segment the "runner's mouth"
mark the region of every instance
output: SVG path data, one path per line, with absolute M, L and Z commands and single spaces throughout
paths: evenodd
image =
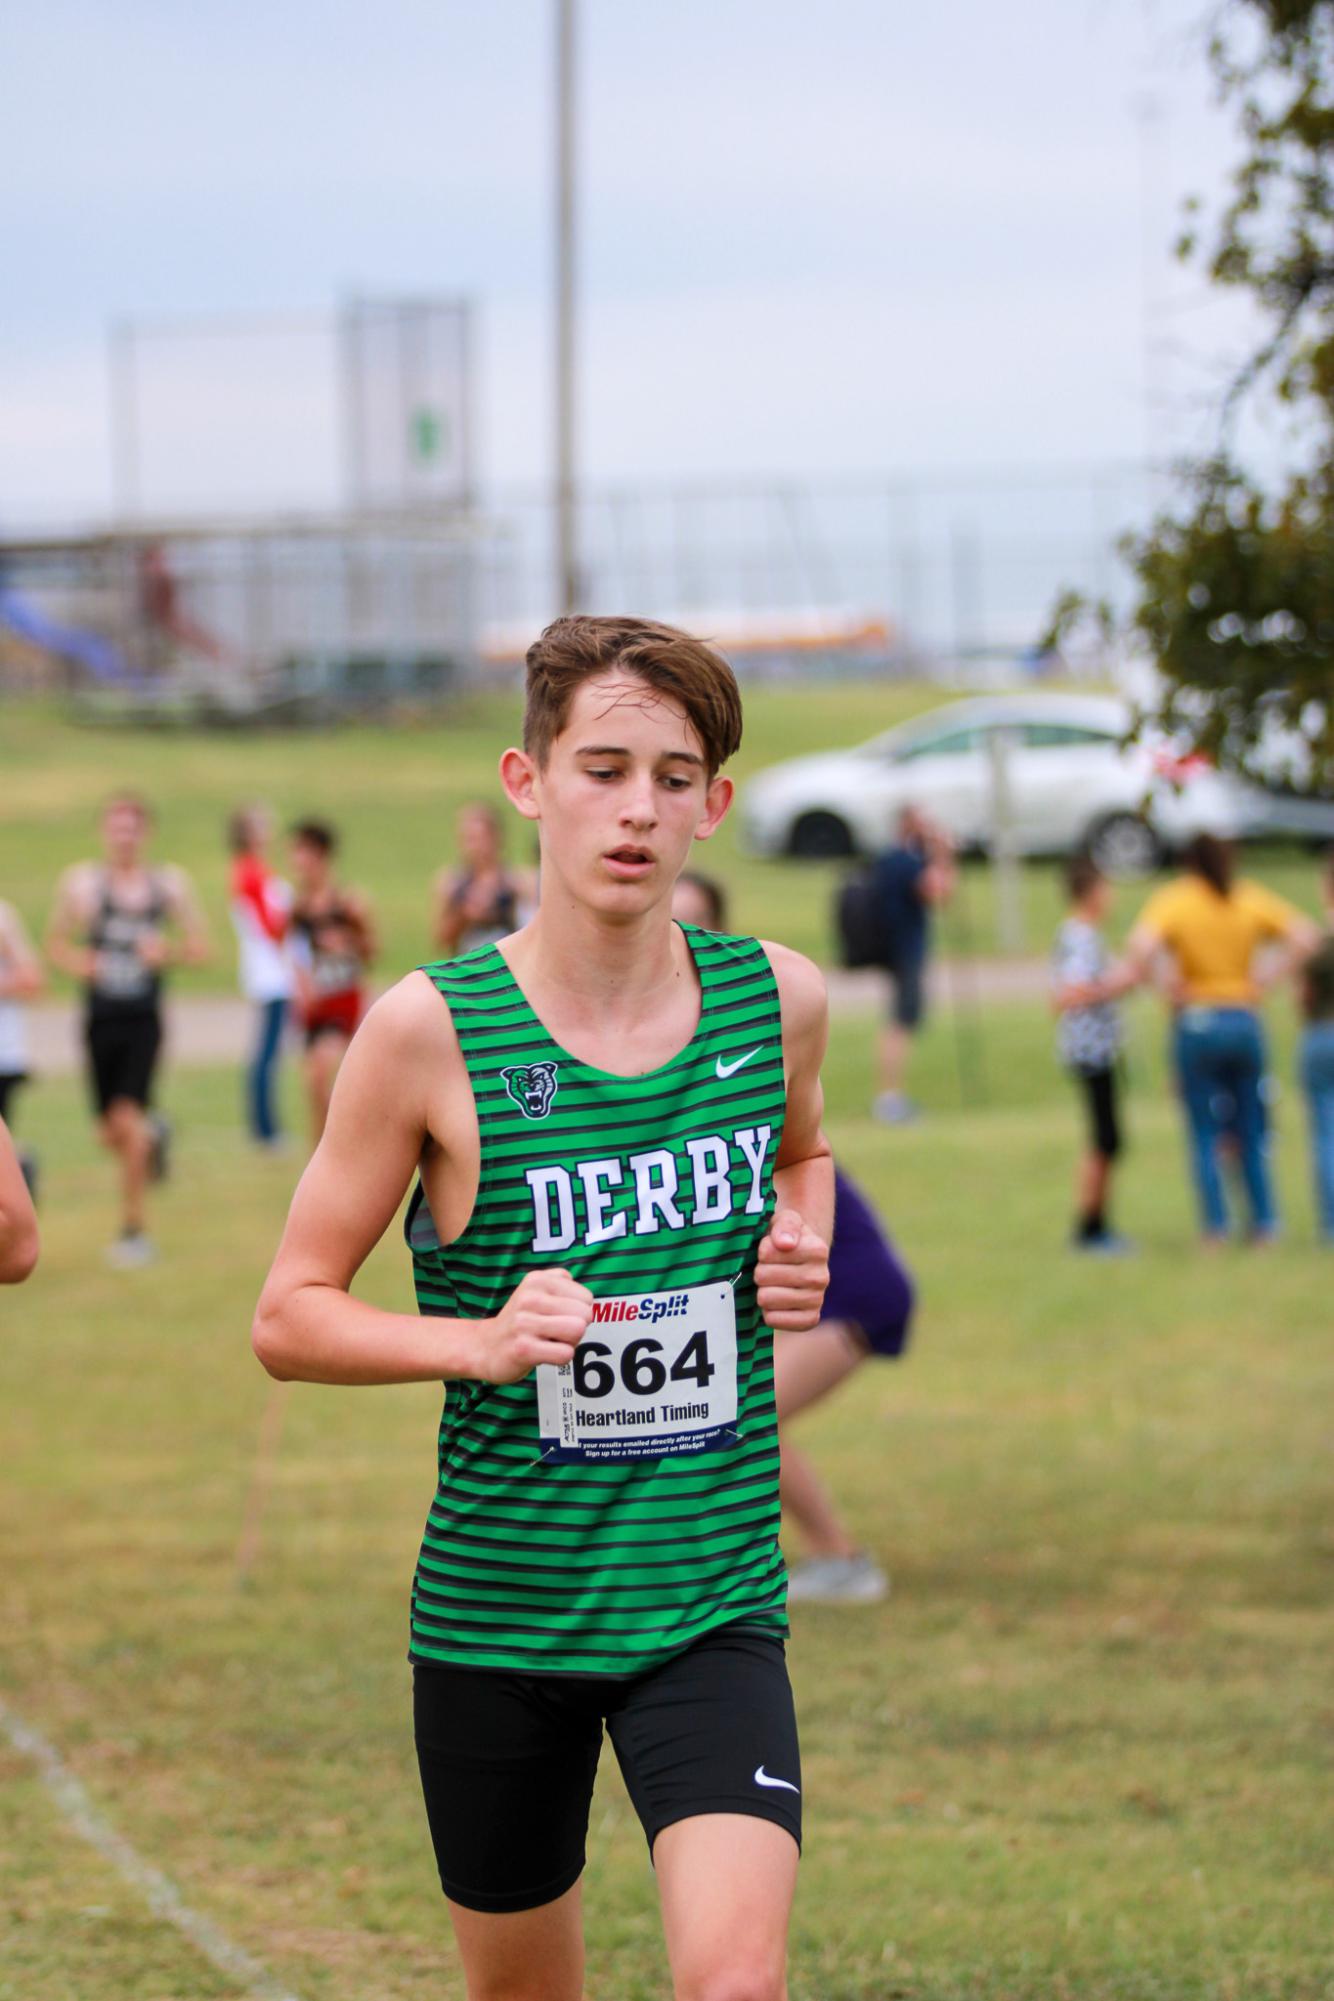
M 604 859 L 616 873 L 627 875 L 643 873 L 653 866 L 655 858 L 650 851 L 630 845 L 626 845 L 605 853 Z

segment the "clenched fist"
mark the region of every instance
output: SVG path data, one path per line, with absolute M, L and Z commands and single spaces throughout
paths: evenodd
M 807 1332 L 818 1324 L 829 1279 L 828 1247 L 793 1209 L 778 1212 L 760 1246 L 755 1269 L 758 1303 L 764 1320 L 774 1331 Z
M 540 1364 L 564 1365 L 570 1361 L 592 1318 L 593 1294 L 562 1268 L 551 1268 L 528 1273 L 517 1286 L 498 1315 L 479 1324 L 479 1358 L 475 1373 L 477 1379 L 498 1383 L 518 1382 Z

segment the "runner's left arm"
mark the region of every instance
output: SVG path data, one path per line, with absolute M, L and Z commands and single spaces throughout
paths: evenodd
M 39 993 L 43 983 L 41 966 L 19 913 L 12 905 L 0 902 L 0 998 L 26 999 Z
M 170 912 L 181 933 L 181 943 L 176 956 L 178 963 L 185 965 L 207 964 L 212 955 L 208 926 L 192 880 L 184 870 L 172 866 L 165 875 Z
M 759 1250 L 755 1272 L 760 1308 L 768 1325 L 778 1331 L 808 1331 L 819 1323 L 828 1278 L 828 1249 L 833 1233 L 834 1185 L 831 1149 L 822 1129 L 823 1099 L 820 1071 L 828 1035 L 828 1005 L 823 977 L 809 960 L 788 948 L 764 942 L 778 985 L 782 1013 L 787 1100 L 783 1136 L 775 1166 L 775 1214 Z

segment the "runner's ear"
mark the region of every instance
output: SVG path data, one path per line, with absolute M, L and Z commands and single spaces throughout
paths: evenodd
M 709 839 L 728 812 L 733 799 L 735 788 L 731 778 L 718 773 L 710 782 L 707 793 L 704 816 L 695 831 L 694 838 L 698 840 Z
M 522 816 L 533 821 L 540 819 L 540 811 L 535 792 L 536 766 L 534 760 L 521 749 L 510 747 L 503 753 L 499 768 L 500 778 L 509 799 Z

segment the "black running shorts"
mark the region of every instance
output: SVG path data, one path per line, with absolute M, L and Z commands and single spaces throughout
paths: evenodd
M 123 1013 L 109 1013 L 90 1016 L 86 1028 L 92 1093 L 97 1114 L 103 1115 L 114 1101 L 128 1100 L 146 1108 L 151 1103 L 153 1079 L 162 1040 L 162 1019 L 156 1011 L 128 1010 Z
M 795 1715 L 782 1640 L 760 1632 L 724 1626 L 661 1666 L 635 1677 L 515 1674 L 419 1662 L 414 1665 L 415 1738 L 428 1818 L 443 1890 L 449 1899 L 475 1911 L 507 1913 L 535 1908 L 565 1894 L 583 1873 L 588 1819 L 605 1722 L 650 1850 L 662 1829 L 682 1819 L 708 1813 L 743 1814 L 775 1822 L 800 1845 L 800 1769 Z
M 1075 1072 L 1083 1088 L 1088 1116 L 1090 1143 L 1093 1151 L 1108 1161 L 1114 1160 L 1121 1150 L 1121 1135 L 1117 1099 L 1117 1074 L 1114 1068 L 1078 1067 Z

